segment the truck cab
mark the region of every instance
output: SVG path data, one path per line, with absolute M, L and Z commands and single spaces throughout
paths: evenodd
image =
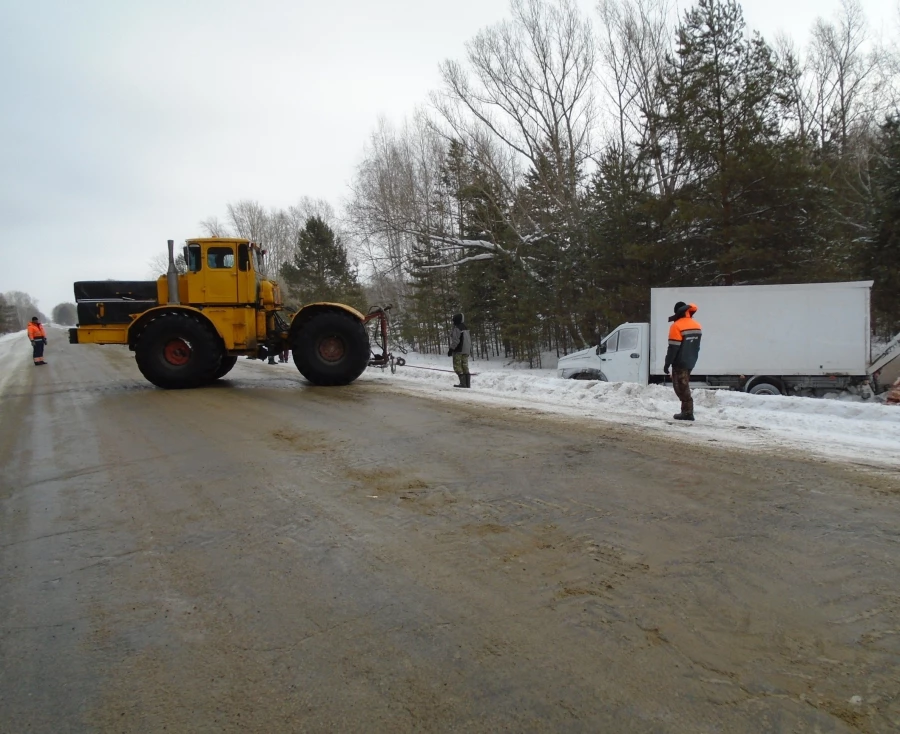
M 560 358 L 558 364 L 558 377 L 566 378 L 647 384 L 649 377 L 650 353 L 650 329 L 648 323 L 626 323 L 619 326 L 595 346 Z

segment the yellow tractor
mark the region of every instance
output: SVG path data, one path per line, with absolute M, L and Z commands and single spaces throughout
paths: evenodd
M 247 239 L 218 237 L 187 240 L 184 250 L 186 272 L 179 274 L 175 265 L 173 240 L 168 241 L 169 272 L 155 281 L 90 281 L 74 283 L 79 325 L 68 332 L 71 344 L 126 344 L 135 354 L 137 366 L 146 379 L 160 387 L 170 389 L 191 388 L 210 383 L 228 373 L 241 355 L 261 359 L 289 348 L 299 372 L 315 385 L 345 385 L 358 378 L 372 359 L 366 323 L 373 318 L 387 319 L 382 308 L 365 316 L 350 306 L 337 303 L 310 303 L 292 315 L 284 310 L 278 285 L 262 276 L 264 251 Z

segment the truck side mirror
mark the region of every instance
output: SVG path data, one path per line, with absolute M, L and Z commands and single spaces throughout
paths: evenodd
M 605 354 L 607 350 L 606 345 L 607 344 L 598 344 L 596 351 L 597 356 L 598 355 Z

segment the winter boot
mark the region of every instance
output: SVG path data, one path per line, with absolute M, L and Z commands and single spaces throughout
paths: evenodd
M 464 376 L 465 380 L 465 387 L 467 388 L 471 388 L 471 374 L 467 374 Z
M 692 412 L 688 413 L 684 412 L 679 412 L 672 417 L 676 420 L 695 421 L 694 416 Z
M 454 385 L 455 388 L 461 388 L 466 387 L 465 381 L 465 377 L 466 376 L 461 373 L 456 373 L 459 380 L 459 384 Z

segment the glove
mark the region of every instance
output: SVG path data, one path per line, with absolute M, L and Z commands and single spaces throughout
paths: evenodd
M 669 365 L 665 365 L 664 368 L 664 374 L 668 376 L 670 372 L 670 367 Z
M 453 355 L 453 351 L 452 349 L 448 351 L 448 357 L 452 357 Z

